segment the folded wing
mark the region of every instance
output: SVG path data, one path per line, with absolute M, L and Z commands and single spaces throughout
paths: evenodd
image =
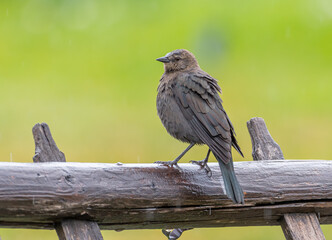
M 202 141 L 209 146 L 213 153 L 220 157 L 225 164 L 232 160 L 231 149 L 232 146 L 243 156 L 235 138 L 235 133 L 232 125 L 222 105 L 222 101 L 218 93 L 221 92 L 216 80 L 204 72 L 199 72 L 195 74 L 189 74 L 183 79 L 177 82 L 177 87 L 173 88 L 175 98 L 182 112 Z

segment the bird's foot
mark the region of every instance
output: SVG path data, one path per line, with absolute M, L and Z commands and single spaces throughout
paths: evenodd
M 191 228 L 183 229 L 177 228 L 175 229 L 162 229 L 162 233 L 170 240 L 175 240 L 179 239 L 183 232 L 189 230 L 193 229 Z
M 177 163 L 179 161 L 174 160 L 172 161 L 158 161 L 154 162 L 154 163 L 163 165 L 169 167 L 173 167 L 180 168 Z
M 190 162 L 193 164 L 197 165 L 201 167 L 202 170 L 203 168 L 206 172 L 208 177 L 211 177 L 212 176 L 212 172 L 208 165 L 207 166 L 207 162 L 205 158 L 204 160 L 198 161 L 191 160 Z

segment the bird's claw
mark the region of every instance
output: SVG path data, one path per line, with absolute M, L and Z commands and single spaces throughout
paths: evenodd
M 177 161 L 158 161 L 154 162 L 154 163 L 162 165 L 169 167 L 173 168 L 172 167 L 180 168 L 177 163 Z
M 182 229 L 178 228 L 176 229 L 162 229 L 162 233 L 169 239 L 167 240 L 175 240 L 179 239 L 183 232 L 189 230 L 194 229 L 192 228 Z
M 191 163 L 199 166 L 206 171 L 208 177 L 211 177 L 212 176 L 212 172 L 208 165 L 207 166 L 207 162 L 204 158 L 204 160 L 198 161 L 192 160 L 190 161 Z

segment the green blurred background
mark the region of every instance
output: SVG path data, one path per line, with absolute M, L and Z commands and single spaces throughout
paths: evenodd
M 287 159 L 332 159 L 332 123 L 332 2 L 328 0 L 314 0 L 190 1 L 157 1 L 19 0 L 13 1 L 1 0 L 0 7 L 0 161 L 31 162 L 34 150 L 31 128 L 36 122 L 47 122 L 50 126 L 58 146 L 66 155 L 68 161 L 85 162 L 100 162 L 149 163 L 159 160 L 171 160 L 181 152 L 186 145 L 171 138 L 163 128 L 157 116 L 155 104 L 156 90 L 163 68 L 155 59 L 176 48 L 186 48 L 194 53 L 203 69 L 219 80 L 223 93 L 224 105 L 236 129 L 239 141 L 247 160 L 251 160 L 251 141 L 245 123 L 252 117 L 259 116 L 264 118 L 272 135 L 282 148 Z M 181 239 L 284 239 L 280 227 L 249 227 L 241 228 L 197 229 L 185 232 Z M 1 240 L 28 239 L 58 239 L 54 231 L 0 229 Z M 103 231 L 104 239 L 165 239 L 160 230 L 119 231 Z M 197 147 L 184 157 L 183 162 L 204 157 L 207 147 Z M 332 238 L 332 226 L 322 226 L 327 239 Z M 235 153 L 235 160 L 243 160 Z

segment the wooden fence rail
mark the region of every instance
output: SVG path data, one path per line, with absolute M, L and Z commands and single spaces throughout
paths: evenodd
M 318 224 L 332 224 L 332 161 L 314 160 L 274 160 L 235 162 L 235 170 L 239 181 L 245 193 L 245 205 L 233 204 L 224 194 L 222 179 L 218 163 L 208 163 L 212 171 L 212 177 L 207 176 L 205 171 L 192 164 L 179 164 L 180 169 L 150 164 L 123 164 L 75 163 L 65 162 L 64 156 L 56 146 L 47 125 L 36 125 L 34 129 L 36 148 L 35 163 L 14 163 L 0 162 L 0 227 L 56 229 L 60 239 L 102 239 L 99 228 L 116 230 L 133 229 L 189 228 L 236 226 L 250 226 L 281 225 L 288 239 L 325 239 Z M 263 120 L 255 118 L 248 125 L 253 144 L 253 155 L 256 160 L 264 158 L 276 159 L 283 158 L 282 152 L 269 134 Z M 314 231 L 315 238 L 310 237 Z
M 57 222 L 64 218 L 72 218 L 97 221 L 102 229 L 136 229 L 205 227 L 232 226 L 279 225 L 283 213 L 306 212 L 311 212 L 319 214 L 321 223 L 332 224 L 332 161 L 284 160 L 241 162 L 235 163 L 235 170 L 245 193 L 245 205 L 235 205 L 224 195 L 222 187 L 222 179 L 218 165 L 214 163 L 209 164 L 213 174 L 211 178 L 207 176 L 205 171 L 196 166 L 189 164 L 180 164 L 181 169 L 163 167 L 155 164 L 125 164 L 121 165 L 93 163 L 0 163 L 0 225 L 7 226 L 46 228 L 53 228 L 53 222 Z

